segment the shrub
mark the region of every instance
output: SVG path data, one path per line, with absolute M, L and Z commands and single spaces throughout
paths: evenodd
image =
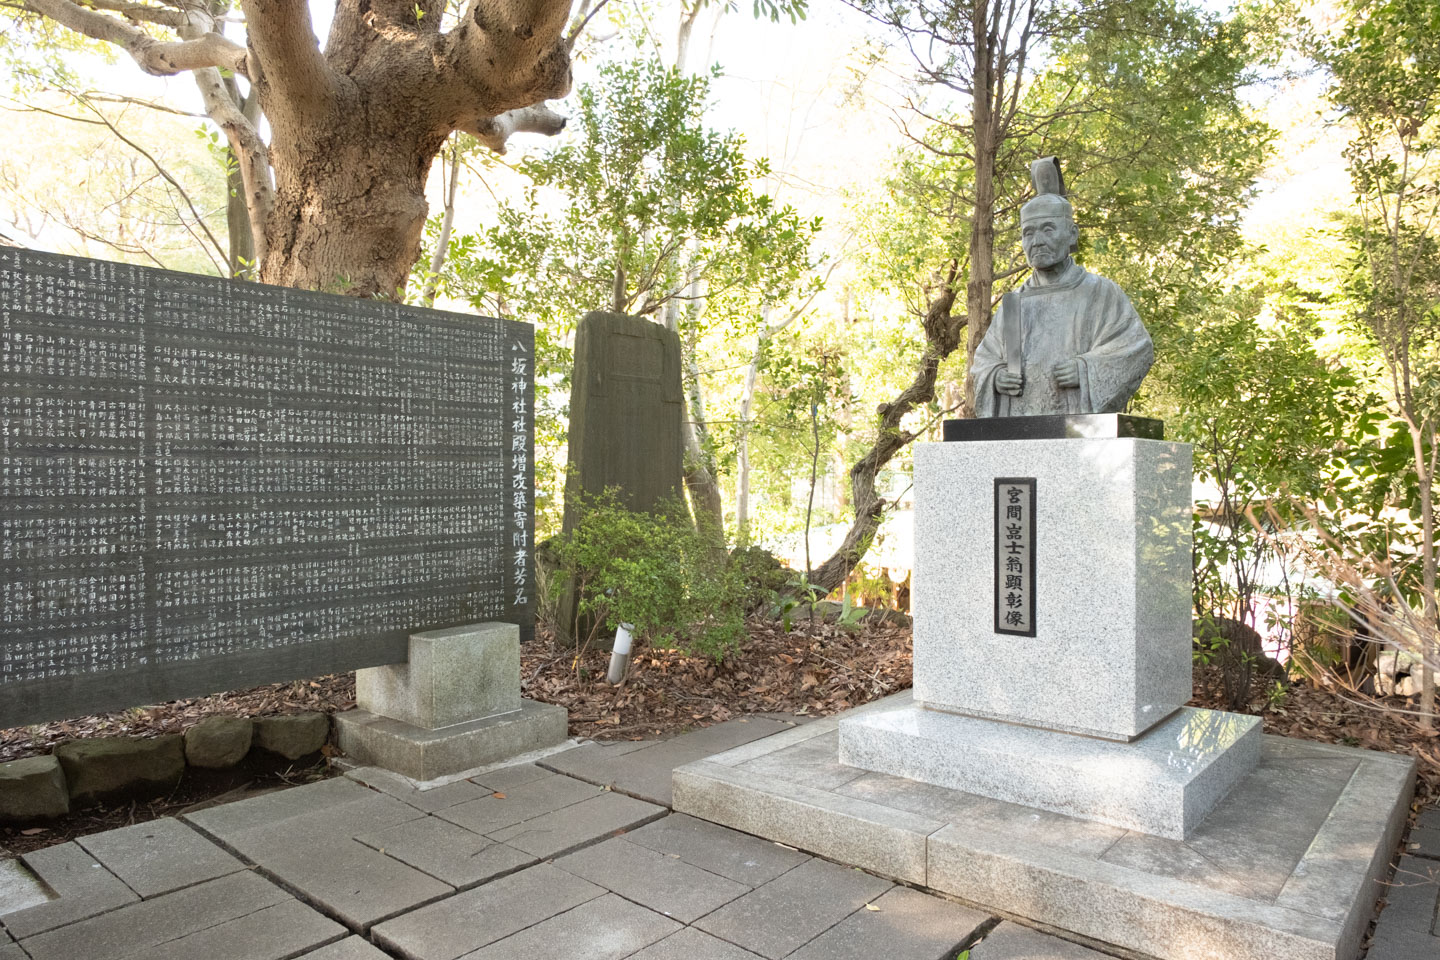
M 692 525 L 683 501 L 670 502 L 651 513 L 631 511 L 622 506 L 614 489 L 599 495 L 580 494 L 579 521 L 571 531 L 554 541 L 558 578 L 574 586 L 578 596 L 578 610 L 584 622 L 593 625 L 583 643 L 594 641 L 602 629 L 613 632 L 622 622 L 634 624 L 636 637 L 655 645 L 676 646 L 693 653 L 719 658 L 738 645 L 744 634 L 744 619 L 750 594 L 744 569 L 728 562 Z

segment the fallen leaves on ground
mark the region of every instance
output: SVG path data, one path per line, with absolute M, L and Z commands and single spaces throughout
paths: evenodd
M 909 627 L 886 623 L 863 623 L 853 631 L 822 621 L 800 620 L 787 631 L 781 622 L 754 618 L 748 625 L 748 636 L 738 649 L 719 661 L 673 649 L 636 648 L 626 680 L 618 686 L 605 681 L 610 652 L 590 649 L 581 654 L 555 647 L 550 632 L 542 628 L 522 652 L 522 684 L 525 697 L 563 706 L 570 712 L 570 734 L 597 739 L 638 739 L 667 735 L 749 714 L 774 713 L 825 716 L 910 687 L 912 658 Z
M 355 705 L 354 673 L 324 676 L 136 708 L 105 714 L 0 730 L 0 762 L 51 752 L 54 746 L 72 739 L 127 736 L 144 738 L 183 732 L 205 716 L 227 714 L 255 717 L 313 712 L 332 712 L 349 709 Z
M 1266 733 L 1319 742 L 1370 749 L 1415 757 L 1418 769 L 1415 808 L 1440 803 L 1440 731 L 1422 729 L 1414 700 L 1398 697 L 1376 698 L 1339 689 L 1326 689 L 1295 682 L 1274 704 L 1267 698 L 1252 702 L 1247 712 L 1260 716 Z M 1224 709 L 1214 668 L 1197 668 L 1193 706 Z

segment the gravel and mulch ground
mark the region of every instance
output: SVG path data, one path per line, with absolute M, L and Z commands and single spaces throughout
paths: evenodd
M 719 661 L 670 649 L 639 649 L 625 683 L 614 687 L 604 680 L 610 654 L 601 650 L 557 650 L 544 630 L 522 652 L 522 688 L 526 697 L 567 707 L 572 735 L 600 740 L 661 738 L 748 714 L 773 713 L 825 716 L 907 688 L 911 682 L 911 638 L 908 626 L 866 623 L 854 630 L 823 622 L 797 621 L 788 631 L 778 622 L 755 620 L 741 649 Z M 49 752 L 60 741 L 81 737 L 178 734 L 203 717 L 220 712 L 255 716 L 349 709 L 355 705 L 353 673 L 316 678 L 0 732 L 0 761 Z M 1412 755 L 1421 766 L 1415 806 L 1440 803 L 1440 735 L 1420 730 L 1413 704 L 1399 698 L 1369 699 L 1346 693 L 1295 685 L 1279 698 L 1258 694 L 1249 711 L 1261 715 L 1268 733 Z M 152 801 L 80 811 L 37 828 L 0 828 L 0 856 L 16 854 L 78 836 L 182 811 L 195 805 L 331 775 L 325 763 L 312 768 L 260 772 L 237 770 L 210 779 L 188 775 L 172 795 Z M 1197 669 L 1195 705 L 1220 708 L 1208 669 Z

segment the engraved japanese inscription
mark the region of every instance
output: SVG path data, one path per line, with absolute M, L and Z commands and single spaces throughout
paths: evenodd
M 1036 478 L 997 478 L 994 482 L 995 568 L 994 599 L 995 607 L 994 632 L 1036 637 L 1035 546 L 1036 534 L 1035 515 Z
M 490 619 L 533 625 L 533 329 L 527 324 L 0 247 L 0 727 L 403 660 L 411 632 Z

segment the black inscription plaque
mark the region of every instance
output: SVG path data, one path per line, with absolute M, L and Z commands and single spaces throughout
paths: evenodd
M 479 621 L 509 621 L 533 630 L 533 329 L 527 324 L 0 247 L 0 582 L 4 589 L 0 642 L 0 728 L 406 659 L 409 633 Z
M 1035 502 L 1036 478 L 997 478 L 994 482 L 995 537 L 995 632 L 1030 637 L 1036 637 L 1035 600 Z

